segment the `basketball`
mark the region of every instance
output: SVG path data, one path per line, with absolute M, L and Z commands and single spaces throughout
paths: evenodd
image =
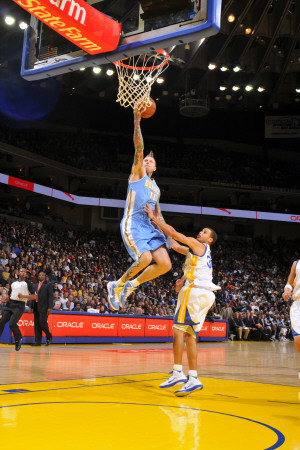
M 144 118 L 149 118 L 153 116 L 156 110 L 156 105 L 155 101 L 151 98 L 150 97 L 151 105 L 148 107 L 146 107 L 146 110 L 141 113 L 141 117 Z

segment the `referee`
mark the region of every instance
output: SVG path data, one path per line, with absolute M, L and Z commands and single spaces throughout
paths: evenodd
M 9 321 L 9 326 L 14 336 L 15 340 L 15 350 L 18 351 L 20 350 L 22 341 L 22 335 L 19 328 L 18 323 L 20 319 L 24 312 L 26 303 L 28 299 L 36 300 L 38 295 L 34 295 L 34 290 L 32 285 L 25 280 L 27 275 L 26 269 L 22 268 L 19 271 L 19 279 L 11 284 L 10 289 L 5 301 L 8 299 L 0 321 L 0 337 L 4 329 L 5 324 Z

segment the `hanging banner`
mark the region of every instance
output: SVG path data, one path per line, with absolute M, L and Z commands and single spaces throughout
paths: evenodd
M 106 15 L 97 10 L 82 0 L 14 0 L 17 4 L 58 33 L 88 53 L 93 55 L 114 50 L 117 48 L 119 42 L 121 30 L 121 24 L 115 21 Z
M 265 138 L 300 138 L 300 116 L 265 116 Z

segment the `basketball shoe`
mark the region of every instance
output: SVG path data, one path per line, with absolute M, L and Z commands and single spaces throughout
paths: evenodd
M 186 383 L 180 390 L 176 391 L 175 390 L 175 395 L 180 397 L 189 395 L 191 393 L 197 390 L 202 390 L 203 388 L 203 386 L 199 379 L 196 377 L 191 376 L 189 375 Z
M 108 298 L 107 299 L 110 306 L 113 310 L 119 310 L 120 304 L 120 300 L 119 296 L 121 291 L 123 288 L 123 286 L 119 287 L 117 286 L 117 282 L 115 281 L 111 282 L 110 281 L 107 285 Z
M 187 382 L 187 378 L 186 377 L 182 371 L 178 372 L 180 371 L 173 370 L 170 378 L 161 384 L 160 383 L 160 388 L 168 388 L 173 386 L 177 384 L 183 384 Z
M 121 308 L 124 308 L 126 300 L 129 295 L 136 290 L 136 286 L 135 288 L 131 283 L 131 281 L 127 281 L 122 288 L 119 299 L 120 299 L 120 304 Z

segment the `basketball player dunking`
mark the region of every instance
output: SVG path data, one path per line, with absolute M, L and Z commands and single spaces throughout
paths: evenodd
M 156 162 L 153 156 L 152 152 L 144 158 L 144 148 L 142 135 L 140 125 L 141 115 L 139 111 L 134 111 L 134 141 L 135 153 L 133 165 L 129 179 L 125 211 L 124 216 L 121 222 L 121 233 L 126 248 L 129 254 L 134 260 L 133 264 L 122 276 L 119 280 L 108 283 L 107 287 L 108 293 L 108 301 L 112 309 L 117 310 L 121 307 L 125 307 L 126 298 L 141 284 L 151 280 L 167 272 L 171 269 L 171 262 L 166 247 L 166 240 L 164 234 L 152 225 L 147 213 L 142 209 L 147 202 L 154 211 L 156 215 L 161 217 L 160 209 L 158 203 L 160 195 L 160 191 L 156 183 L 151 177 L 156 169 Z M 143 272 L 135 279 L 131 279 L 141 271 Z M 154 264 L 150 264 L 153 258 Z
M 283 299 L 287 301 L 292 297 L 294 301 L 290 309 L 290 316 L 292 328 L 292 335 L 293 333 L 295 348 L 300 355 L 300 260 L 298 260 L 293 262 L 286 286 L 282 295 Z M 300 369 L 299 371 L 298 376 L 300 380 Z
M 160 385 L 161 388 L 168 388 L 180 384 L 184 384 L 181 388 L 174 393 L 178 396 L 186 396 L 192 392 L 204 388 L 198 377 L 197 372 L 197 335 L 203 324 L 207 313 L 215 301 L 214 291 L 221 288 L 212 282 L 212 263 L 210 253 L 210 245 L 216 241 L 217 237 L 216 233 L 210 228 L 205 228 L 198 234 L 197 238 L 188 237 L 178 232 L 172 227 L 153 215 L 152 209 L 147 204 L 144 209 L 152 221 L 159 226 L 162 231 L 173 239 L 172 249 L 186 256 L 184 267 L 184 276 L 176 282 L 175 290 L 179 292 L 177 305 L 175 313 L 173 329 L 173 345 L 174 363 L 172 375 L 169 379 Z M 186 378 L 182 370 L 182 361 L 184 346 L 184 342 L 186 345 L 189 369 L 188 378 Z M 186 245 L 180 245 L 177 241 Z

